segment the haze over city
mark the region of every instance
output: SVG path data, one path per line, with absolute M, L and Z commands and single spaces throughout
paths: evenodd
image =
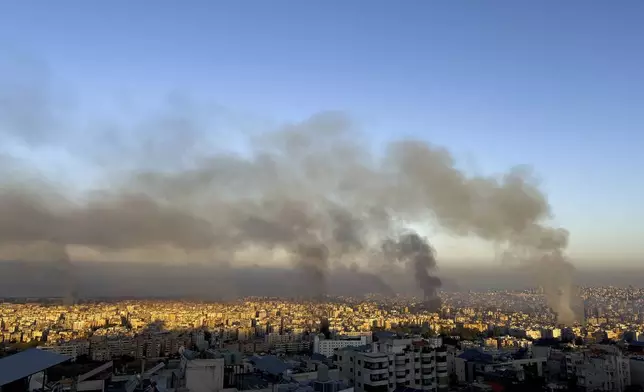
M 2 258 L 8 261 L 63 261 L 62 279 L 82 287 L 80 262 L 142 262 L 215 265 L 218 270 L 269 267 L 299 270 L 313 295 L 329 292 L 329 271 L 344 271 L 398 292 L 414 281 L 429 296 L 442 286 L 436 277 L 458 268 L 513 268 L 537 277 L 536 285 L 553 284 L 548 292 L 568 297 L 575 279 L 572 269 L 636 269 L 644 255 L 640 178 L 644 87 L 639 71 L 644 64 L 644 56 L 636 49 L 643 30 L 632 7 L 580 2 L 505 3 L 492 7 L 483 4 L 354 2 L 296 3 L 284 1 L 257 4 L 194 2 L 188 8 L 172 2 L 36 3 L 29 1 L 3 5 L 0 21 L 0 132 L 2 185 L 0 226 Z
M 644 50 L 644 1 L 620 1 L 310 0 L 108 0 L 0 1 L 0 392 L 644 392 L 644 180 Z

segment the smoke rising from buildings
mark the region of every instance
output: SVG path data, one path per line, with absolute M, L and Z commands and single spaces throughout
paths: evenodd
M 404 262 L 408 264 L 410 271 L 414 276 L 418 285 L 423 292 L 425 303 L 434 305 L 440 308 L 440 304 L 437 291 L 441 285 L 440 279 L 429 274 L 436 266 L 436 261 L 434 255 L 434 251 L 427 241 L 414 232 L 407 232 L 394 239 L 386 239 L 383 243 L 383 251 L 387 258 Z
M 325 292 L 328 269 L 344 266 L 375 269 L 372 258 L 380 259 L 382 269 L 403 260 L 427 299 L 435 297 L 441 281 L 430 273 L 436 265 L 434 250 L 424 238 L 404 223 L 429 224 L 457 236 L 476 236 L 505 247 L 505 254 L 527 265 L 547 264 L 552 272 L 570 268 L 563 256 L 569 233 L 545 225 L 552 211 L 528 168 L 518 167 L 499 177 L 470 176 L 458 169 L 449 151 L 420 140 L 395 140 L 388 143 L 383 153 L 374 153 L 367 137 L 341 112 L 319 113 L 304 121 L 247 135 L 245 147 L 226 151 L 224 139 L 213 140 L 207 124 L 201 122 L 190 105 L 174 103 L 160 115 L 137 126 L 102 125 L 72 134 L 73 120 L 61 128 L 60 114 L 47 94 L 30 86 L 29 94 L 4 94 L 0 104 L 0 142 L 16 141 L 36 152 L 43 147 L 72 151 L 79 163 L 95 168 L 96 189 L 81 192 L 67 187 L 59 178 L 33 179 L 19 170 L 15 159 L 0 159 L 0 248 L 14 252 L 0 256 L 18 258 L 35 243 L 49 243 L 41 257 L 68 266 L 68 246 L 83 246 L 98 252 L 129 252 L 135 262 L 142 248 L 149 259 L 171 246 L 186 260 L 219 263 L 231 262 L 249 247 L 264 249 L 267 259 L 279 255 L 300 271 L 311 296 L 319 296 Z M 560 279 L 549 292 L 550 306 L 568 323 L 569 301 L 559 292 L 570 292 L 570 280 Z M 100 146 L 100 161 L 95 160 L 98 153 L 86 153 L 78 146 Z M 57 118 L 56 127 L 48 128 L 47 118 Z M 72 274 L 68 274 L 68 292 L 73 293 Z
M 329 339 L 331 338 L 330 325 L 328 318 L 324 317 L 323 316 L 320 320 L 320 326 L 319 333 L 324 335 L 325 339 Z

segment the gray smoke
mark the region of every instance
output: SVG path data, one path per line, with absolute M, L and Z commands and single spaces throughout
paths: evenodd
M 549 204 L 527 168 L 515 168 L 500 177 L 469 176 L 457 168 L 450 152 L 420 140 L 398 140 L 388 143 L 383 153 L 374 154 L 366 136 L 357 130 L 347 116 L 338 112 L 319 113 L 304 121 L 246 135 L 246 143 L 240 151 L 226 150 L 224 137 L 213 140 L 211 131 L 189 103 L 174 98 L 158 117 L 133 125 L 93 123 L 81 132 L 71 132 L 73 120 L 60 127 L 60 114 L 34 86 L 29 86 L 28 94 L 2 94 L 0 98 L 0 144 L 16 140 L 37 154 L 43 147 L 68 151 L 82 164 L 94 169 L 95 190 L 83 192 L 69 188 L 60 178 L 39 178 L 18 170 L 15 159 L 0 159 L 0 250 L 15 258 L 15 249 L 27 249 L 34 243 L 48 242 L 57 250 L 42 256 L 67 266 L 69 246 L 83 246 L 101 254 L 129 255 L 132 261 L 143 258 L 167 257 L 170 248 L 179 259 L 218 263 L 231 261 L 248 249 L 260 250 L 254 257 L 285 259 L 302 272 L 308 296 L 320 296 L 326 291 L 328 270 L 337 266 L 374 266 L 369 261 L 375 255 L 384 262 L 379 268 L 387 268 L 398 260 L 405 260 L 426 298 L 434 298 L 441 281 L 429 273 L 436 265 L 434 252 L 425 239 L 408 229 L 404 222 L 431 224 L 451 234 L 463 236 L 474 235 L 506 248 L 505 253 L 527 265 L 547 263 L 550 272 L 570 267 L 563 256 L 569 233 L 544 224 L 551 215 Z M 550 305 L 567 323 L 568 297 L 556 294 L 570 287 L 569 279 L 558 281 Z M 57 118 L 56 127 L 48 128 L 49 118 Z M 383 241 L 396 251 L 383 250 Z
M 420 289 L 423 291 L 425 303 L 433 308 L 428 310 L 437 310 L 436 307 L 440 307 L 440 302 L 437 291 L 441 285 L 440 279 L 430 274 L 430 271 L 436 268 L 436 262 L 433 249 L 426 240 L 414 232 L 407 232 L 394 239 L 386 239 L 382 245 L 383 252 L 388 258 L 408 263 Z

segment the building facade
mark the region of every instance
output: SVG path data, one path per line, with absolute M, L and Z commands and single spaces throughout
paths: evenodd
M 367 345 L 367 336 L 341 337 L 334 339 L 325 339 L 322 334 L 315 336 L 313 346 L 313 352 L 321 354 L 327 357 L 333 356 L 337 349 L 338 350 L 347 347 L 355 347 Z
M 447 391 L 449 384 L 447 366 L 447 350 L 426 340 L 394 339 L 380 343 L 375 343 L 366 347 L 347 347 L 336 351 L 336 360 L 340 373 L 340 377 L 348 383 L 357 392 L 391 392 L 400 387 L 412 388 L 425 391 Z

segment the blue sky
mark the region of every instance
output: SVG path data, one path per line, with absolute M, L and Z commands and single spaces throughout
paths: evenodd
M 424 1 L 338 1 L 255 0 L 243 1 L 23 1 L 0 2 L 0 58 L 17 55 L 41 60 L 86 115 L 109 112 L 117 101 L 158 102 L 163 95 L 175 90 L 243 112 L 280 120 L 299 120 L 324 109 L 346 110 L 379 141 L 399 136 L 415 136 L 449 147 L 462 162 L 481 172 L 498 172 L 516 163 L 532 164 L 544 182 L 558 222 L 572 231 L 570 255 L 581 258 L 642 260 L 644 253 L 644 175 L 644 43 L 644 1 Z M 444 245 L 456 253 L 462 245 Z

